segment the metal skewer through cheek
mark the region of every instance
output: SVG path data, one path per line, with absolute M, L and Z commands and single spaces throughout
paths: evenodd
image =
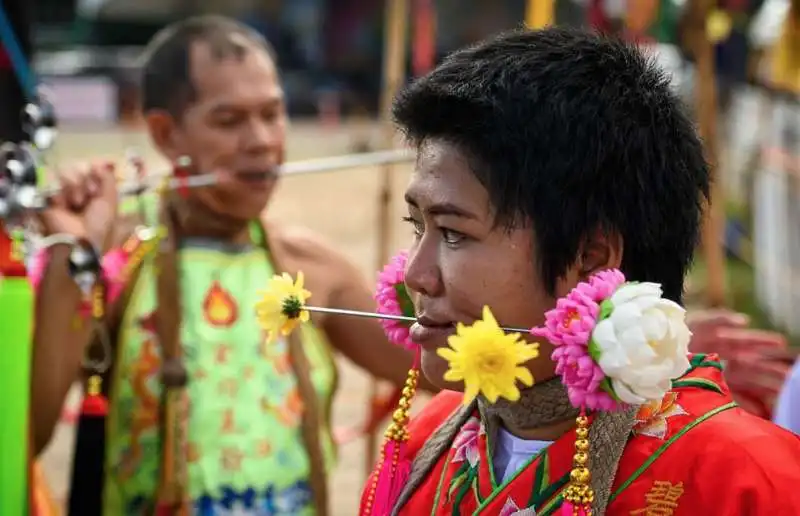
M 385 314 L 336 308 L 330 308 L 310 306 L 304 305 L 302 310 L 314 313 L 323 313 L 359 317 L 377 319 L 402 321 L 413 323 L 418 321 L 413 317 L 389 314 Z M 518 333 L 522 334 L 529 333 L 529 329 L 509 327 L 501 327 L 501 329 L 508 333 Z
M 275 176 L 292 176 L 328 172 L 342 169 L 366 167 L 384 164 L 406 163 L 413 161 L 413 155 L 403 150 L 390 150 L 365 153 L 353 154 L 286 163 L 274 171 Z M 199 188 L 214 185 L 219 181 L 220 173 L 205 173 L 193 175 L 186 177 L 172 177 L 172 172 L 165 174 L 156 174 L 148 176 L 144 181 L 126 181 L 121 184 L 118 191 L 121 197 L 138 195 L 162 183 L 166 177 L 170 177 L 166 187 L 170 189 Z M 44 188 L 41 193 L 45 198 L 53 196 L 60 192 L 60 187 Z

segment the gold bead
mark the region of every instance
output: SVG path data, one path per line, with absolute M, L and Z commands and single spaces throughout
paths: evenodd
M 584 453 L 587 453 L 589 450 L 589 441 L 585 439 L 578 439 L 575 443 L 575 447 L 576 451 Z
M 586 416 L 578 416 L 576 419 L 576 425 L 579 427 L 587 427 L 589 422 L 588 417 Z
M 588 454 L 584 452 L 576 452 L 573 458 L 573 460 L 575 464 L 580 466 L 584 466 L 587 464 L 588 460 Z
M 580 427 L 576 429 L 576 439 L 588 439 L 589 431 L 587 428 L 580 428 Z
M 392 418 L 395 423 L 401 423 L 405 422 L 408 416 L 408 411 L 401 408 L 399 408 L 394 411 Z
M 591 479 L 591 474 L 588 468 L 583 467 L 579 467 L 573 469 L 570 474 L 571 480 L 577 484 L 588 484 Z
M 409 400 L 405 398 L 401 398 L 398 404 L 402 409 L 407 410 L 410 408 L 410 404 Z
M 401 393 L 402 398 L 412 398 L 414 393 L 412 388 L 408 387 L 404 387 Z
M 87 393 L 92 396 L 97 396 L 101 394 L 102 390 L 102 378 L 98 375 L 93 375 L 88 378 L 87 384 Z

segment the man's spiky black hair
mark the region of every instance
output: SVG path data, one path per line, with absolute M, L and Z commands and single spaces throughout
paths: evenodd
M 265 39 L 254 30 L 232 19 L 215 15 L 202 15 L 188 18 L 167 26 L 154 36 L 143 54 L 141 72 L 142 108 L 143 112 L 155 109 L 164 110 L 179 118 L 185 108 L 195 97 L 195 92 L 191 77 L 191 48 L 197 41 L 207 44 L 218 58 L 241 57 L 251 48 L 261 49 L 274 58 L 274 51 Z
M 535 233 L 542 278 L 552 295 L 556 280 L 575 262 L 581 245 L 592 232 L 599 230 L 618 233 L 625 242 L 622 269 L 629 280 L 661 282 L 666 298 L 681 301 L 684 276 L 691 262 L 698 238 L 702 209 L 709 193 L 709 172 L 701 143 L 684 107 L 670 88 L 668 76 L 631 45 L 574 29 L 552 28 L 536 31 L 519 30 L 506 33 L 451 54 L 437 69 L 411 84 L 396 100 L 393 113 L 397 123 L 415 145 L 436 137 L 456 145 L 470 159 L 472 172 L 488 190 L 499 223 L 507 225 L 531 224 Z

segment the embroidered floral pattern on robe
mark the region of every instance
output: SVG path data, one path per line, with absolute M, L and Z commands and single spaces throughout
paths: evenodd
M 634 428 L 634 433 L 663 440 L 666 436 L 668 432 L 668 419 L 674 416 L 681 415 L 688 415 L 684 408 L 677 403 L 678 397 L 678 392 L 671 391 L 666 394 L 662 400 L 650 402 L 642 406 L 636 416 L 636 424 Z

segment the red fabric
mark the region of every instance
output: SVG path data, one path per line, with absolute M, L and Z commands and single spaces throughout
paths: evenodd
M 81 413 L 88 416 L 105 417 L 108 412 L 108 402 L 106 398 L 100 395 L 87 395 L 83 400 L 81 409 Z
M 732 399 L 715 355 L 697 355 L 692 357 L 693 368 L 678 381 L 662 402 L 641 407 L 634 433 L 624 451 L 612 490 L 619 493 L 609 504 L 606 514 L 610 516 L 637 514 L 670 514 L 678 516 L 703 514 L 717 516 L 800 514 L 800 492 L 795 487 L 800 481 L 800 438 L 737 407 L 726 408 Z M 479 438 L 479 459 L 474 487 L 461 491 L 457 478 L 464 463 L 452 462 L 455 452 L 452 448 L 435 466 L 400 514 L 407 516 L 422 514 L 451 515 L 457 495 L 461 514 L 504 515 L 510 500 L 521 510 L 538 495 L 537 514 L 554 514 L 559 504 L 559 489 L 545 489 L 569 473 L 574 449 L 574 433 L 570 432 L 551 445 L 545 454 L 527 467 L 502 489 L 492 485 L 483 438 Z M 415 453 L 421 445 L 458 405 L 461 394 L 445 393 L 437 396 L 411 424 L 411 453 Z M 548 486 L 535 485 L 536 469 L 546 470 Z M 654 461 L 644 468 L 645 462 L 655 457 Z M 485 501 L 478 503 L 477 494 Z
M 443 391 L 428 402 L 423 411 L 409 422 L 409 440 L 407 444 L 406 453 L 409 458 L 415 457 L 424 443 L 432 432 L 458 408 L 462 398 L 460 393 L 449 391 Z M 377 471 L 374 470 L 368 478 L 362 493 L 360 514 L 365 514 L 366 499 Z M 380 467 L 381 463 L 377 463 L 376 468 Z
M 25 264 L 12 258 L 12 251 L 14 243 L 10 235 L 5 230 L 1 222 L 0 225 L 0 277 L 25 277 L 27 274 Z M 0 53 L 5 54 L 0 49 Z

